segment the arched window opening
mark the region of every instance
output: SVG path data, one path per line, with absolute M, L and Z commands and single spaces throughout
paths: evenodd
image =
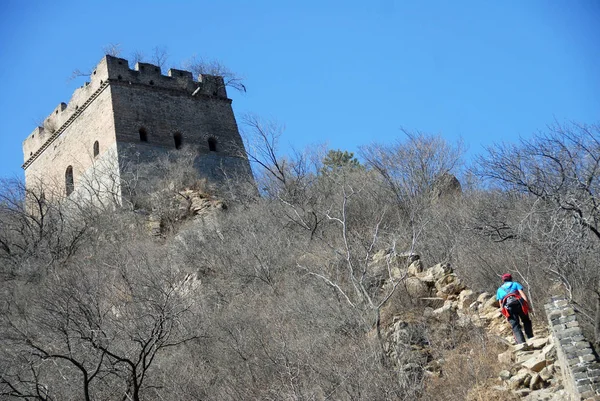
M 216 139 L 211 137 L 211 138 L 208 139 L 208 144 L 210 153 L 211 152 L 216 152 L 217 150 L 217 143 Z
M 99 154 L 99 142 L 97 141 L 95 141 L 93 145 L 93 153 L 95 159 Z
M 139 135 L 141 143 L 142 142 L 148 142 L 148 137 L 147 132 L 145 128 L 141 127 L 139 130 Z
M 74 185 L 73 170 L 72 166 L 68 166 L 65 173 L 65 181 L 66 195 L 69 196 L 74 190 Z
M 177 132 L 173 135 L 173 136 L 175 144 L 175 148 L 180 150 L 183 144 L 183 137 L 181 133 Z

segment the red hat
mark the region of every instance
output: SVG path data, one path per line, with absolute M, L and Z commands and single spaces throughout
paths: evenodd
M 512 281 L 512 275 L 510 273 L 506 273 L 502 275 L 502 280 L 505 281 Z

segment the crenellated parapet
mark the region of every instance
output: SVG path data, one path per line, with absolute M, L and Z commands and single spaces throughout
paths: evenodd
M 188 92 L 190 94 L 213 96 L 224 98 L 228 98 L 222 77 L 207 75 L 201 75 L 195 78 L 191 72 L 177 69 L 169 69 L 166 75 L 163 75 L 159 66 L 148 63 L 144 63 L 138 62 L 133 69 L 129 69 L 129 64 L 127 60 L 110 56 L 106 56 L 98 66 L 92 75 L 92 79 L 108 80 L 130 84 L 137 84 L 153 86 L 157 88 Z
M 160 67 L 152 64 L 137 62 L 133 69 L 129 69 L 129 62 L 125 59 L 106 55 L 90 74 L 90 81 L 75 90 L 68 103 L 61 102 L 44 121 L 42 126 L 36 128 L 23 142 L 24 161 L 23 168 L 27 168 L 41 152 L 45 150 L 105 89 L 111 85 L 143 86 L 151 90 L 164 91 L 197 98 L 206 97 L 230 101 L 227 97 L 225 85 L 222 77 L 202 74 L 195 78 L 191 72 L 177 69 L 169 69 L 166 75 L 163 75 Z

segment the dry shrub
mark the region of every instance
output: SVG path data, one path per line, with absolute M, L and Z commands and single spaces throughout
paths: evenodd
M 422 399 L 430 401 L 461 400 L 511 400 L 506 393 L 496 396 L 492 386 L 502 384 L 496 379 L 498 372 L 504 367 L 499 364 L 497 356 L 505 350 L 505 346 L 499 342 L 487 337 L 484 333 L 479 336 L 473 336 L 470 340 L 459 345 L 455 348 L 442 353 L 443 364 L 440 377 L 432 376 L 426 381 L 424 393 Z

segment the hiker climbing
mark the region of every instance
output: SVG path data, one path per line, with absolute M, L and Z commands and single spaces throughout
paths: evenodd
M 503 284 L 498 288 L 496 296 L 500 304 L 501 312 L 507 319 L 511 326 L 517 344 L 526 342 L 521 327 L 522 322 L 523 328 L 528 339 L 533 338 L 532 322 L 528 315 L 529 309 L 528 301 L 521 284 L 513 281 L 511 274 L 507 273 L 502 275 Z

